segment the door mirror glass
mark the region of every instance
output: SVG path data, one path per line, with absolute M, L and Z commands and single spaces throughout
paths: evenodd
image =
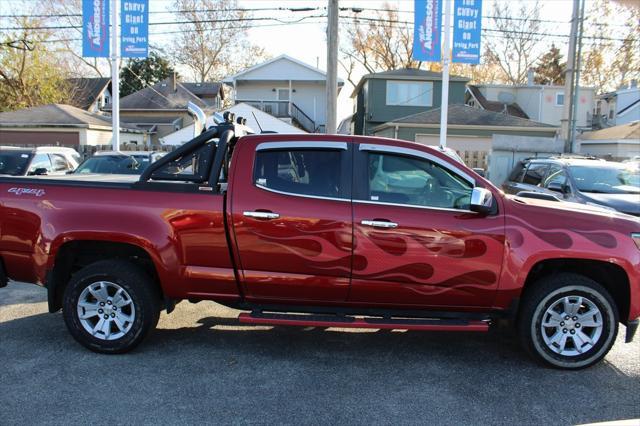
M 492 212 L 493 206 L 493 194 L 488 190 L 484 188 L 476 187 L 472 191 L 471 197 L 470 210 L 479 213 L 484 214 L 488 214 Z
M 548 184 L 547 189 L 552 190 L 550 191 L 558 192 L 563 194 L 567 192 L 567 190 L 566 185 L 561 183 L 562 182 L 553 181 Z

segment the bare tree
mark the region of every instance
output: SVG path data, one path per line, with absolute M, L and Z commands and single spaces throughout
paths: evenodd
M 63 103 L 69 100 L 70 92 L 65 79 L 69 75 L 63 64 L 59 62 L 54 54 L 47 49 L 47 42 L 51 34 L 46 31 L 39 31 L 28 29 L 42 25 L 42 21 L 28 18 L 15 18 L 16 26 L 25 28 L 22 30 L 5 33 L 0 40 L 0 111 L 12 110 L 51 103 Z
M 191 72 L 194 79 L 199 82 L 217 80 L 234 73 L 246 66 L 254 64 L 265 58 L 264 50 L 252 45 L 247 41 L 247 31 L 250 26 L 247 20 L 250 16 L 249 12 L 239 9 L 236 0 L 175 0 L 172 7 L 176 14 L 176 21 L 184 22 L 181 26 L 182 31 L 175 38 L 174 47 L 170 51 L 176 63 L 185 65 Z
M 494 2 L 491 21 L 497 33 L 485 38 L 485 60 L 488 65 L 496 65 L 502 72 L 501 80 L 506 83 L 515 84 L 525 84 L 528 69 L 534 66 L 541 54 L 540 49 L 548 47 L 540 42 L 540 34 L 541 26 L 539 0 L 534 3 L 526 2 Z M 517 5 L 514 11 L 514 4 Z
M 340 63 L 347 73 L 347 79 L 355 86 L 353 79 L 354 71 L 361 66 L 367 73 L 404 68 L 419 68 L 422 63 L 412 58 L 413 48 L 413 33 L 412 28 L 399 22 L 397 7 L 385 3 L 381 9 L 375 12 L 373 18 L 362 19 L 354 18 L 354 23 L 347 27 L 347 36 L 348 44 L 340 50 L 343 57 Z

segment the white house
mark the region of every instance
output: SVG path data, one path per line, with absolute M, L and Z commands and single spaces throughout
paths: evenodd
M 323 132 L 326 124 L 326 72 L 286 55 L 282 55 L 263 63 L 256 65 L 225 79 L 224 82 L 233 86 L 235 103 L 247 103 L 263 111 L 290 123 L 308 132 Z M 342 88 L 344 82 L 338 79 L 338 91 Z
M 483 84 L 467 87 L 466 103 L 471 106 L 498 111 L 494 107 L 498 104 L 503 105 L 504 112 L 524 118 L 528 118 L 535 121 L 555 126 L 560 126 L 563 113 L 564 103 L 569 101 L 565 95 L 565 87 L 561 86 L 526 84 L 519 85 Z M 579 87 L 577 99 L 576 128 L 581 129 L 591 128 L 591 116 L 595 98 L 595 89 L 591 87 Z M 478 99 L 478 92 L 493 108 L 483 108 L 483 99 Z M 511 110 L 518 111 L 518 114 L 512 114 Z M 524 112 L 526 117 L 519 113 Z
M 240 103 L 226 110 L 234 113 L 236 117 L 244 117 L 247 121 L 246 125 L 257 133 L 264 132 L 273 132 L 285 134 L 302 134 L 306 132 L 248 104 Z M 164 145 L 181 145 L 189 141 L 193 138 L 194 130 L 194 125 L 190 124 L 184 128 L 160 138 L 160 143 Z M 212 117 L 208 117 L 206 125 L 208 127 L 214 125 Z
M 615 126 L 629 123 L 640 120 L 640 89 L 637 85 L 637 81 L 633 80 L 629 86 L 620 89 L 614 92 L 605 93 L 597 97 L 594 115 L 596 127 L 604 127 Z

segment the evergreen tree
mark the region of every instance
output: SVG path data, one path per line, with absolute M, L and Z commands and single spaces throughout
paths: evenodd
M 123 97 L 149 86 L 168 77 L 175 71 L 167 60 L 154 52 L 151 52 L 148 58 L 140 59 L 129 59 L 126 64 L 122 68 L 120 74 L 120 95 Z
M 534 84 L 553 85 L 564 85 L 565 83 L 566 62 L 562 62 L 562 55 L 559 48 L 558 49 L 553 43 L 550 50 L 541 57 L 535 70 Z

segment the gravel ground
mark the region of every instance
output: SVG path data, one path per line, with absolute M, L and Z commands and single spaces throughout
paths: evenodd
M 134 423 L 179 424 L 212 423 L 219 424 L 470 424 L 552 424 L 563 425 L 640 418 L 640 338 L 631 344 L 623 344 L 624 326 L 606 360 L 593 368 L 577 372 L 558 371 L 535 365 L 519 347 L 511 330 L 506 327 L 486 334 L 456 333 L 343 331 L 298 328 L 241 326 L 236 320 L 237 312 L 206 301 L 198 304 L 181 303 L 172 315 L 163 314 L 158 329 L 133 353 L 116 356 L 93 354 L 76 343 L 66 331 L 61 314 L 47 314 L 45 289 L 30 285 L 13 283 L 0 291 L 0 393 L 0 424 L 130 424 Z

